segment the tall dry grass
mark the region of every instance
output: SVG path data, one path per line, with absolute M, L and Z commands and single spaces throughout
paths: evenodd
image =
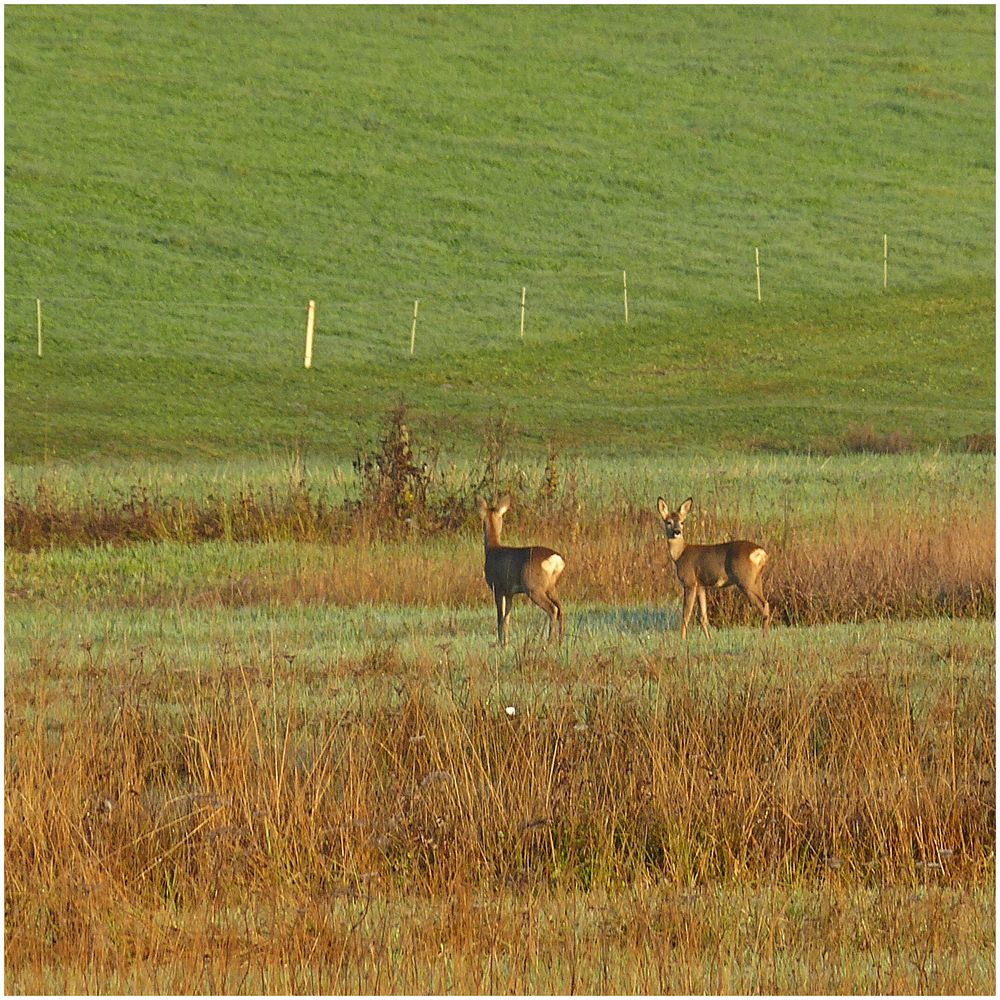
M 397 707 L 367 701 L 362 686 L 352 707 L 336 712 L 303 705 L 291 659 L 229 659 L 200 674 L 147 674 L 134 662 L 110 661 L 54 700 L 30 674 L 18 699 L 8 700 L 5 738 L 6 966 L 8 989 L 165 992 L 574 991 L 969 991 L 989 989 L 989 904 L 995 845 L 995 704 L 990 679 L 950 668 L 920 693 L 900 674 L 876 667 L 819 683 L 765 653 L 733 671 L 725 688 L 706 693 L 678 663 L 649 659 L 649 697 L 620 694 L 612 683 L 577 702 L 555 697 L 510 716 L 482 684 L 430 695 L 422 684 L 404 685 Z
M 901 518 L 894 511 L 873 511 L 861 523 L 845 513 L 803 531 L 781 523 L 749 525 L 720 521 L 692 528 L 692 541 L 746 536 L 766 546 L 770 557 L 763 584 L 778 623 L 797 625 L 941 615 L 989 617 L 995 613 L 995 524 L 992 511 L 980 510 L 945 524 L 934 514 Z M 279 565 L 247 571 L 226 582 L 206 585 L 194 598 L 195 603 L 213 605 L 324 603 L 347 605 L 373 602 L 409 606 L 422 605 L 469 606 L 485 601 L 480 533 L 471 527 L 465 536 L 399 542 L 341 541 L 288 569 Z M 631 508 L 559 521 L 523 513 L 513 517 L 508 533 L 512 544 L 543 540 L 564 553 L 568 565 L 559 586 L 571 616 L 573 602 L 679 606 L 680 591 L 655 512 Z M 718 624 L 749 624 L 758 620 L 746 601 L 733 591 L 710 592 L 710 620 Z
M 465 606 L 483 601 L 481 527 L 470 509 L 457 527 L 432 531 L 404 522 L 384 522 L 363 507 L 353 512 L 287 494 L 276 506 L 236 498 L 205 501 L 211 510 L 189 500 L 144 512 L 144 501 L 128 500 L 124 525 L 100 507 L 74 509 L 72 501 L 53 504 L 43 494 L 29 505 L 7 504 L 9 548 L 31 550 L 91 538 L 191 540 L 206 522 L 233 543 L 292 539 L 321 544 L 321 550 L 304 548 L 294 563 L 235 570 L 227 581 L 196 585 L 189 598 L 196 604 L 233 605 L 310 602 Z M 993 505 L 966 506 L 961 512 L 896 505 L 889 499 L 860 508 L 850 504 L 805 520 L 788 508 L 750 519 L 711 507 L 694 510 L 688 540 L 709 542 L 742 536 L 764 545 L 770 556 L 763 582 L 778 621 L 791 625 L 919 616 L 992 616 L 995 612 L 995 518 Z M 560 587 L 568 603 L 585 602 L 670 605 L 679 601 L 679 589 L 655 511 L 641 503 L 623 502 L 610 509 L 562 501 L 514 507 L 504 533 L 509 544 L 544 542 L 561 550 L 568 563 Z M 753 612 L 737 593 L 710 593 L 710 619 L 717 624 L 753 622 Z M 176 591 L 145 587 L 115 595 L 115 602 L 176 600 Z

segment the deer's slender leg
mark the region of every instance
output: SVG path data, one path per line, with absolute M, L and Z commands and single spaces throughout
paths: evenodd
M 555 595 L 550 593 L 549 595 L 550 599 L 555 606 L 558 615 L 559 635 L 559 641 L 562 642 L 564 635 L 564 629 L 565 617 L 561 605 Z
M 551 642 L 554 630 L 559 614 L 558 605 L 546 594 L 542 590 L 535 589 L 528 592 L 528 597 L 548 614 L 549 620 L 548 640 Z
M 509 619 L 512 611 L 513 603 L 513 595 L 504 595 L 505 607 L 503 619 L 503 643 L 506 647 L 509 633 Z
M 763 629 L 765 633 L 768 631 L 771 616 L 769 603 L 764 596 L 760 582 L 759 580 L 750 586 L 739 584 L 740 589 L 750 601 L 761 613 L 764 620 Z
M 497 613 L 497 619 L 498 641 L 501 646 L 506 645 L 507 621 L 509 613 L 509 599 L 498 589 L 494 591 Z
M 701 626 L 706 638 L 711 638 L 708 627 L 707 604 L 707 591 L 705 587 L 699 587 L 697 592 L 700 614 Z
M 698 589 L 697 585 L 690 587 L 685 587 L 684 592 L 682 619 L 681 628 L 683 640 L 687 635 L 687 626 L 693 611 Z
M 771 609 L 769 603 L 765 597 L 759 579 L 756 586 L 757 595 L 762 603 L 761 609 L 763 616 L 763 631 L 765 634 L 768 632 L 771 621 Z

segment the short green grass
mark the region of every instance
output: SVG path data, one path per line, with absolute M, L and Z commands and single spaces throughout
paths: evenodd
M 340 460 L 389 405 L 402 397 L 458 451 L 472 451 L 483 423 L 505 407 L 533 448 L 555 439 L 596 454 L 755 446 L 806 448 L 857 423 L 908 431 L 922 444 L 950 444 L 994 425 L 994 15 L 988 7 L 792 8 L 90 8 L 23 6 L 5 10 L 6 447 L 8 460 L 233 459 L 301 446 Z M 306 299 L 319 301 L 315 370 L 301 368 Z M 43 299 L 44 358 L 35 358 L 35 297 Z M 421 299 L 415 358 L 407 356 L 412 301 Z M 756 304 L 753 247 L 761 247 L 764 305 Z M 890 287 L 882 293 L 882 234 L 890 234 Z M 630 325 L 622 323 L 621 270 L 629 273 Z M 520 287 L 528 286 L 525 342 L 518 341 Z
M 887 672 L 899 685 L 912 685 L 918 707 L 924 690 L 937 691 L 943 670 L 965 683 L 992 678 L 995 623 L 982 620 L 891 621 L 772 630 L 763 642 L 758 628 L 718 629 L 710 641 L 696 634 L 683 642 L 677 630 L 677 602 L 658 607 L 574 606 L 563 647 L 546 649 L 540 615 L 519 604 L 507 650 L 496 647 L 494 611 L 486 600 L 480 608 L 404 608 L 382 605 L 337 607 L 146 608 L 97 610 L 80 608 L 52 609 L 41 603 L 9 609 L 5 620 L 9 685 L 24 694 L 26 682 L 34 693 L 12 710 L 18 716 L 33 704 L 45 704 L 58 715 L 58 705 L 69 693 L 81 691 L 94 670 L 162 688 L 168 674 L 177 693 L 220 669 L 245 670 L 257 686 L 274 673 L 286 695 L 300 704 L 332 712 L 357 702 L 398 708 L 415 690 L 445 708 L 456 698 L 485 697 L 499 714 L 509 706 L 524 715 L 567 700 L 583 708 L 596 693 L 655 700 L 659 685 L 670 677 L 709 699 L 730 689 L 729 678 L 754 666 L 763 682 L 781 686 L 793 670 L 798 681 L 818 687 L 856 672 Z

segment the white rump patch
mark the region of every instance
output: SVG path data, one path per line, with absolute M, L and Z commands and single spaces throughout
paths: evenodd
M 766 551 L 761 548 L 757 548 L 749 554 L 749 558 L 752 564 L 759 569 L 766 562 L 768 557 Z
M 542 561 L 541 566 L 542 570 L 551 575 L 558 575 L 563 569 L 565 565 L 564 560 L 558 554 L 554 554 Z

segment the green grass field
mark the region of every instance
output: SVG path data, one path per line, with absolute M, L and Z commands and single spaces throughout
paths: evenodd
M 859 422 L 947 446 L 994 423 L 994 18 L 990 8 L 810 9 L 403 8 L 91 9 L 25 7 L 6 11 L 6 409 L 8 461 L 145 458 L 224 459 L 297 445 L 343 459 L 373 416 L 401 397 L 458 451 L 472 447 L 485 420 L 503 407 L 535 448 L 553 438 L 595 454 L 754 446 L 806 448 Z M 315 369 L 302 369 L 306 300 L 319 302 Z M 42 298 L 46 356 L 36 358 L 35 297 Z M 756 304 L 753 247 L 761 247 L 764 304 Z M 415 358 L 408 357 L 412 303 L 421 301 Z M 525 342 L 518 341 L 520 287 L 528 287 Z M 882 237 L 890 238 L 890 285 L 882 291 Z M 621 270 L 629 273 L 630 324 L 623 325 Z
M 11 993 L 993 993 L 995 989 L 995 11 L 989 7 L 13 7 L 5 7 L 5 983 Z M 710 597 L 713 639 L 679 635 L 680 592 L 654 505 L 694 495 L 691 541 L 747 536 L 766 546 L 774 625 L 765 637 L 736 594 Z M 566 643 L 544 646 L 541 612 L 519 600 L 507 650 L 498 649 L 474 494 L 512 491 L 505 542 L 553 544 L 565 554 Z M 350 462 L 389 455 L 389 413 L 401 400 L 430 499 L 421 508 L 405 475 L 380 499 Z M 302 367 L 307 300 L 318 307 L 313 370 Z M 414 299 L 420 302 L 414 356 L 409 354 Z

